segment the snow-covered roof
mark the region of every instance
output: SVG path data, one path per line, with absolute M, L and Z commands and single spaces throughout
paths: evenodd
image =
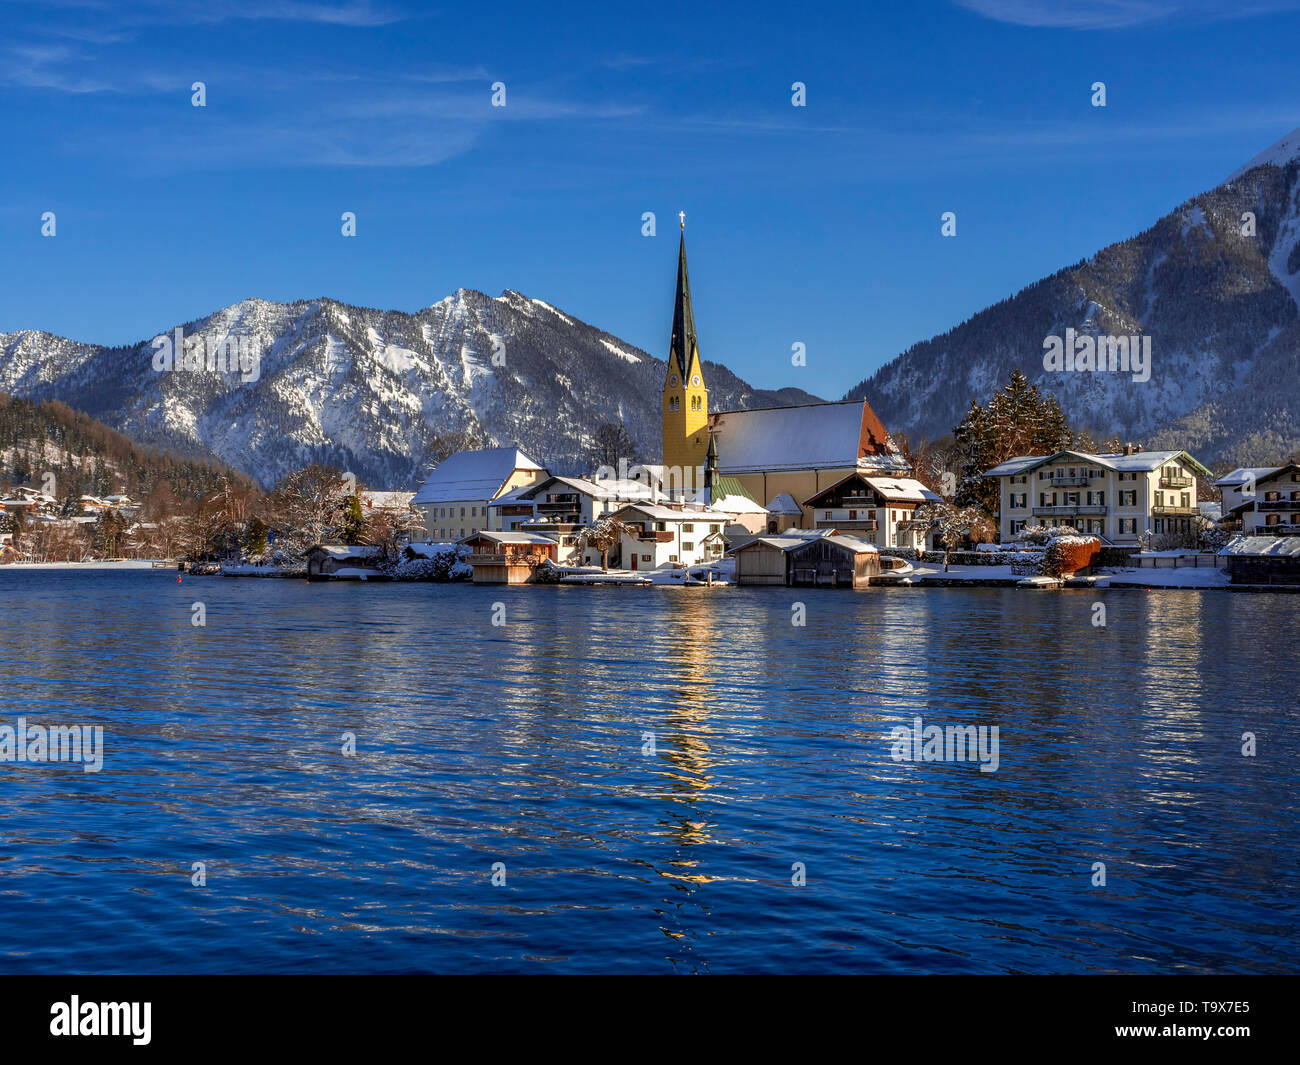
M 630 503 L 615 513 L 621 515 L 627 512 L 635 512 L 657 521 L 684 522 L 712 522 L 725 523 L 731 515 L 712 509 L 698 507 L 679 509 L 652 503 Z
M 546 472 L 544 468 L 515 447 L 459 452 L 450 456 L 439 465 L 416 491 L 412 502 L 421 505 L 457 502 L 489 501 L 497 497 L 512 474 L 519 470 Z
M 1233 539 L 1220 549 L 1219 553 L 1224 555 L 1249 556 L 1289 557 L 1300 558 L 1300 537 L 1294 536 L 1275 537 L 1271 536 L 1240 536 Z
M 771 514 L 784 515 L 802 515 L 802 509 L 789 493 L 780 493 L 772 498 L 768 503 L 765 509 Z
M 852 536 L 825 531 L 817 531 L 816 535 L 797 535 L 783 534 L 779 536 L 763 536 L 757 537 L 733 549 L 733 553 L 745 550 L 757 544 L 761 544 L 787 552 L 806 545 L 813 539 L 824 539 L 855 553 L 878 552 L 878 548 L 872 544 Z
M 733 516 L 741 514 L 762 514 L 767 512 L 762 506 L 747 496 L 735 495 L 729 495 L 719 499 L 715 499 L 711 505 L 712 509 Z
M 904 502 L 939 502 L 943 498 L 929 489 L 922 483 L 913 479 L 901 478 L 867 477 L 866 482 L 886 499 Z
M 1071 460 L 1122 472 L 1152 471 L 1175 459 L 1179 459 L 1207 476 L 1209 472 L 1197 460 L 1185 451 L 1140 451 L 1130 455 L 1112 453 L 1094 454 L 1070 450 L 1063 450 L 1050 455 L 1017 456 L 985 471 L 983 476 L 990 477 L 1017 475 L 1049 463 Z
M 410 506 L 414 495 L 412 491 L 371 491 L 367 490 L 360 493 L 360 501 L 363 507 L 381 509 L 404 510 Z
M 1278 467 L 1245 467 L 1235 469 L 1213 482 L 1215 486 L 1224 487 L 1236 487 L 1244 484 L 1253 479 L 1257 481 L 1272 473 Z
M 335 558 L 369 558 L 382 551 L 380 547 L 373 545 L 353 545 L 319 544 L 313 546 L 312 551 L 319 550 Z
M 725 474 L 782 470 L 828 469 L 848 467 L 905 472 L 910 468 L 865 399 L 841 402 L 718 412 L 710 416 L 710 425 L 717 442 L 719 472 Z
M 656 495 L 656 489 L 642 481 L 614 478 L 593 480 L 577 477 L 560 476 L 556 475 L 545 478 L 536 483 L 514 489 L 493 500 L 490 505 L 497 506 L 523 501 L 533 501 L 558 487 L 602 501 L 637 500 L 652 500 Z
M 554 538 L 540 534 L 516 531 L 493 531 L 483 530 L 477 533 L 471 534 L 458 542 L 467 543 L 480 539 L 486 539 L 492 542 L 507 544 L 530 544 L 556 546 L 557 542 Z

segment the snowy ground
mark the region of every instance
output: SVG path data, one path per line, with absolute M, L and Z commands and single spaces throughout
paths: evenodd
M 1157 587 L 1208 588 L 1226 587 L 1231 583 L 1227 570 L 1210 567 L 1178 567 L 1180 568 L 1105 569 L 1098 572 L 1098 586 L 1129 586 L 1151 588 Z
M 44 563 L 16 562 L 0 566 L 0 571 L 17 570 L 119 570 L 152 569 L 152 563 L 148 560 L 102 561 L 97 560 L 84 562 L 48 562 Z
M 1097 570 L 1097 587 L 1128 586 L 1151 588 L 1161 587 L 1204 588 L 1226 587 L 1230 583 L 1227 570 L 1208 567 L 1181 567 L 1177 568 L 1118 568 Z M 945 575 L 941 563 L 913 565 L 910 571 L 897 571 L 917 585 L 931 578 L 941 580 L 945 578 L 978 581 L 1008 580 L 1017 581 L 1022 577 L 1012 573 L 1011 566 L 984 566 L 952 565 Z

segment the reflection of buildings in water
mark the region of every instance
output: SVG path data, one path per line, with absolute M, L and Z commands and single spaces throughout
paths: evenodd
M 1141 693 L 1139 707 L 1163 719 L 1199 720 L 1201 713 L 1196 681 L 1204 670 L 1223 667 L 1222 648 L 1216 643 L 1207 647 L 1203 632 L 1203 592 L 1189 594 L 1181 590 L 1145 592 L 1139 604 L 1142 639 L 1128 643 L 1127 649 L 1137 660 L 1136 680 Z
M 667 628 L 670 638 L 682 636 L 680 645 L 666 648 L 662 658 L 675 670 L 667 686 L 671 706 L 658 732 L 655 749 L 668 785 L 664 796 L 670 805 L 661 825 L 664 835 L 675 842 L 664 861 L 651 856 L 651 867 L 672 886 L 655 911 L 660 921 L 660 931 L 677 945 L 667 960 L 677 968 L 694 972 L 699 966 L 692 956 L 708 927 L 708 908 L 695 898 L 699 887 L 719 878 L 700 872 L 694 849 L 714 841 L 709 832 L 711 825 L 701 807 L 717 784 L 710 776 L 716 764 L 708 739 L 712 731 L 709 722 L 715 685 L 716 629 L 718 602 L 713 593 L 702 589 L 666 589 Z

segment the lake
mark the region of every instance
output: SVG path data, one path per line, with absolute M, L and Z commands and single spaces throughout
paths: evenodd
M 1209 591 L 1031 591 L 996 588 L 829 590 L 359 584 L 183 577 L 172 571 L 0 570 L 6 613 L 0 660 L 7 700 L 0 724 L 103 726 L 102 771 L 71 762 L 0 762 L 0 970 L 7 972 L 1291 972 L 1300 936 L 1299 700 L 1300 596 Z M 997 727 L 998 762 L 899 760 L 894 727 Z

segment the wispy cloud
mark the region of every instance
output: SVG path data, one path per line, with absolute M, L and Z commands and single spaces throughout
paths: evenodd
M 383 26 L 411 18 L 396 7 L 366 0 L 348 0 L 336 3 L 317 3 L 310 0 L 139 0 L 127 8 L 116 0 L 8 0 L 14 7 L 59 8 L 78 11 L 89 17 L 99 14 L 119 28 L 176 25 L 209 24 L 241 20 L 315 23 L 354 27 Z
M 1082 30 L 1120 29 L 1150 23 L 1170 21 L 1210 22 L 1255 17 L 1300 9 L 1300 0 L 1243 0 L 1235 4 L 1222 0 L 953 0 L 956 4 L 996 21 L 1031 27 Z

